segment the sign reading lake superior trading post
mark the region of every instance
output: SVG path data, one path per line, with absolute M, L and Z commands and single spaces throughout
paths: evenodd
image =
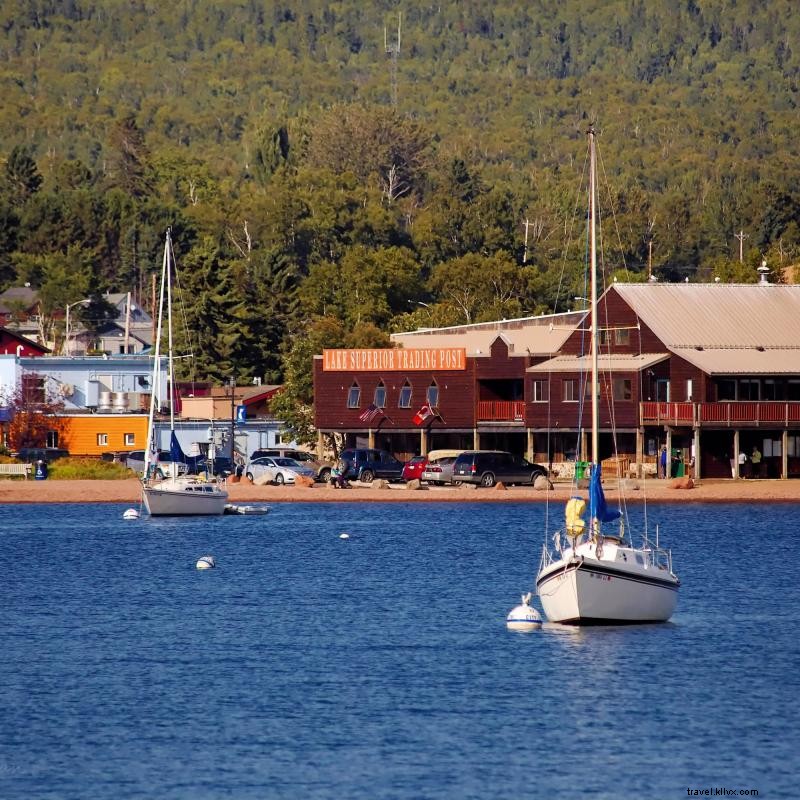
M 427 370 L 466 370 L 466 348 L 400 348 L 398 349 L 324 349 L 323 354 L 323 371 L 404 371 Z

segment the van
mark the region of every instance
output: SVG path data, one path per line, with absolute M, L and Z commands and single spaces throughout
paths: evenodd
M 530 462 L 507 451 L 465 451 L 456 458 L 453 468 L 453 482 L 458 481 L 477 484 L 486 487 L 493 487 L 499 480 L 506 484 L 533 484 L 539 475 L 546 476 L 547 472 L 545 467 Z
M 26 447 L 20 449 L 18 456 L 19 460 L 28 463 L 34 463 L 41 460 L 46 463 L 50 463 L 61 458 L 65 458 L 69 457 L 69 451 L 65 449 L 46 447 Z
M 249 456 L 248 463 L 254 459 L 264 457 L 275 458 L 279 457 L 284 458 L 291 458 L 306 467 L 311 468 L 314 472 L 317 480 L 327 483 L 330 477 L 332 463 L 317 459 L 315 455 L 309 452 L 289 447 L 285 448 L 279 447 L 275 448 L 259 449 L 255 451 Z

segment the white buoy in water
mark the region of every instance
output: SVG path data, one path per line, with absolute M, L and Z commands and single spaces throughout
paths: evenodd
M 123 519 L 128 520 L 134 520 L 139 518 L 139 512 L 133 508 L 128 508 L 123 514 Z
M 345 532 L 346 533 L 341 533 L 339 537 L 341 539 L 349 539 L 350 537 L 350 535 L 349 534 Z
M 196 568 L 200 570 L 211 569 L 215 567 L 215 561 L 214 556 L 208 555 L 202 557 L 198 560 L 196 564 Z
M 507 616 L 507 625 L 508 629 L 518 631 L 531 631 L 541 627 L 542 623 L 541 617 L 538 611 L 530 605 L 531 592 L 521 596 L 521 604 L 512 609 Z

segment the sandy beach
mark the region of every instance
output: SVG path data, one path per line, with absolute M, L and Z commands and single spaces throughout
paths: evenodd
M 282 502 L 538 502 L 567 500 L 575 491 L 570 483 L 556 483 L 551 491 L 535 490 L 529 487 L 478 489 L 462 487 L 433 487 L 416 491 L 407 489 L 403 483 L 381 489 L 355 484 L 352 489 L 338 490 L 319 484 L 309 487 L 254 485 L 247 482 L 227 483 L 230 503 Z M 800 502 L 800 480 L 776 480 L 698 481 L 692 489 L 671 488 L 670 481 L 653 480 L 635 482 L 636 488 L 625 488 L 625 495 L 628 502 L 724 502 Z M 138 504 L 141 498 L 140 483 L 134 478 L 126 480 L 76 480 L 72 481 L 0 479 L 0 503 L 70 503 L 109 502 Z M 615 479 L 603 483 L 608 499 L 618 498 L 618 488 Z

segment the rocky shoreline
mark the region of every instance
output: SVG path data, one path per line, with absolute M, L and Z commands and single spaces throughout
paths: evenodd
M 527 502 L 564 501 L 576 492 L 571 483 L 555 483 L 552 490 L 538 490 L 528 487 L 477 489 L 470 487 L 435 487 L 412 490 L 400 483 L 385 488 L 354 484 L 352 489 L 341 490 L 318 484 L 312 487 L 290 486 L 253 485 L 247 482 L 227 483 L 230 503 L 283 502 Z M 627 502 L 676 502 L 685 503 L 708 502 L 730 503 L 743 502 L 800 502 L 800 480 L 741 480 L 699 481 L 690 489 L 672 488 L 672 482 L 652 479 L 647 481 L 628 482 L 625 492 Z M 0 479 L 0 504 L 23 503 L 85 503 L 108 502 L 138 504 L 141 498 L 140 483 L 133 478 L 124 480 L 45 480 Z M 607 498 L 611 500 L 618 498 L 619 490 L 616 480 L 607 480 L 604 485 Z

